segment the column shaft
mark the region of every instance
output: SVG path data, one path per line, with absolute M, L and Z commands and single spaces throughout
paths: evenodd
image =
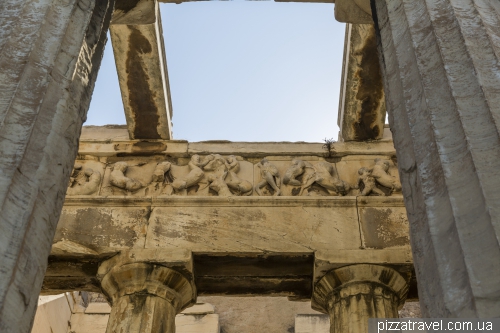
M 0 332 L 29 332 L 33 318 L 55 231 L 77 150 L 81 127 L 86 115 L 106 40 L 106 35 L 112 12 L 114 0 L 36 0 L 5 0 L 0 2 L 0 260 Z
M 329 313 L 331 326 L 330 333 L 363 333 L 368 332 L 368 318 L 398 318 L 398 311 L 399 301 L 394 293 L 381 285 L 373 285 L 365 282 L 361 282 L 344 287 L 331 301 L 328 311 Z
M 176 310 L 172 304 L 163 298 L 150 295 L 138 294 L 121 296 L 113 305 L 107 328 L 107 333 L 123 332 L 146 333 L 152 332 L 159 333 L 175 333 L 175 322 Z
M 372 11 L 376 25 L 380 58 L 390 122 L 398 158 L 398 164 L 410 226 L 413 256 L 419 285 L 419 294 L 423 315 L 435 317 L 496 317 L 500 311 L 500 213 L 500 61 L 500 6 L 498 2 L 485 0 L 372 0 Z

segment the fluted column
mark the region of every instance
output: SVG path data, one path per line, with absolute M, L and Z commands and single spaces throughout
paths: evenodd
M 85 119 L 103 53 L 108 28 L 115 0 L 1 0 L 0 6 L 0 332 L 30 332 L 53 238 L 63 203 L 70 175 L 78 149 L 78 142 L 82 124 Z
M 149 252 L 137 260 L 136 255 L 120 255 L 105 262 L 99 267 L 98 276 L 101 282 L 102 289 L 112 306 L 106 332 L 111 333 L 129 332 L 134 333 L 175 333 L 175 316 L 185 308 L 195 303 L 196 299 L 196 291 L 192 277 L 186 270 L 182 273 L 176 269 L 164 266 L 155 260 L 154 255 L 148 256 Z M 148 258 L 151 262 L 139 261 Z M 169 264 L 175 265 L 175 261 Z
M 398 272 L 391 268 L 377 265 L 360 264 L 348 266 L 330 271 L 315 284 L 313 291 L 312 305 L 315 310 L 329 314 L 330 318 L 330 333 L 368 333 L 368 318 L 398 318 L 398 311 L 404 304 L 408 290 L 408 283 Z
M 409 221 L 413 255 L 419 287 L 419 297 L 423 315 L 434 317 L 496 317 L 500 312 L 500 157 L 500 2 L 493 0 L 372 0 L 372 12 L 375 21 L 389 120 L 398 157 L 398 164 Z

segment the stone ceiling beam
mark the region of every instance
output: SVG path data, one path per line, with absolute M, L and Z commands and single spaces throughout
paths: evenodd
M 160 14 L 158 2 L 153 0 L 134 0 L 132 1 L 118 1 L 115 10 L 110 28 L 111 37 L 129 135 L 131 139 L 172 139 L 172 110 L 169 85 Z
M 340 128 L 339 141 L 361 141 L 382 139 L 384 131 L 386 112 L 384 91 L 378 56 L 374 24 L 346 24 L 346 31 L 341 88 L 339 101 L 338 124 Z

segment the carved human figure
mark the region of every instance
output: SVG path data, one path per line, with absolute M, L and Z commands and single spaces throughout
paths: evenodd
M 140 189 L 143 185 L 139 181 L 125 176 L 128 166 L 127 162 L 122 161 L 115 163 L 112 171 L 110 177 L 110 182 L 113 186 L 129 191 L 135 191 Z
M 227 171 L 228 167 L 227 169 L 226 160 L 219 154 L 213 154 L 206 156 L 207 163 L 206 164 L 203 168 L 203 170 L 208 171 L 213 171 L 220 175 Z
M 372 169 L 371 174 L 375 179 L 377 183 L 381 185 L 391 189 L 394 191 L 401 191 L 401 184 L 395 177 L 391 176 L 388 172 L 390 164 L 389 160 L 384 160 L 379 158 L 375 159 L 375 164 Z
M 260 169 L 261 176 L 263 180 L 255 186 L 255 190 L 258 195 L 262 195 L 261 189 L 268 184 L 269 184 L 274 191 L 273 196 L 277 196 L 281 195 L 280 184 L 281 186 L 281 181 L 278 169 L 265 158 L 263 158 L 257 165 Z
M 226 175 L 227 177 L 227 172 L 225 172 L 220 176 L 215 175 L 211 175 L 207 178 L 210 183 L 209 187 L 216 192 L 217 192 L 218 196 L 224 197 L 233 196 L 228 186 L 225 181 Z
M 287 185 L 296 186 L 301 186 L 300 193 L 299 191 L 298 196 L 302 195 L 305 189 L 309 188 L 315 181 L 316 177 L 316 173 L 313 166 L 308 162 L 303 161 L 299 159 L 294 159 L 291 164 L 289 168 L 287 169 L 283 178 L 283 184 Z M 300 181 L 296 178 L 302 175 L 302 181 Z
M 367 196 L 372 192 L 381 196 L 385 196 L 385 193 L 383 191 L 376 187 L 376 181 L 374 177 L 373 178 L 371 169 L 365 168 L 363 167 L 358 170 L 358 183 L 360 186 L 362 182 L 364 187 L 360 194 L 362 196 Z
M 293 159 L 290 166 L 286 171 L 283 177 L 283 184 L 288 185 L 296 186 L 300 186 L 303 184 L 298 180 L 296 178 L 304 173 L 305 166 L 305 162 L 299 159 Z
M 327 162 L 323 161 L 324 162 L 319 162 L 314 165 L 314 169 L 316 173 L 314 182 L 327 190 L 331 194 L 335 194 L 346 195 L 351 187 L 348 183 L 343 181 L 339 178 L 333 165 Z
M 240 165 L 235 155 L 231 155 L 227 157 L 226 158 L 226 166 L 228 171 L 231 171 L 235 173 L 238 173 L 240 169 Z
M 234 155 L 230 155 L 230 156 L 226 158 L 226 164 L 228 176 L 224 179 L 229 188 L 236 192 L 238 194 L 247 196 L 252 194 L 253 190 L 253 185 L 248 181 L 240 178 L 236 175 L 239 172 L 240 166 L 238 161 Z
M 164 182 L 165 180 L 166 173 L 170 170 L 171 166 L 171 162 L 161 162 L 159 163 L 158 163 L 154 170 L 153 175 L 152 182 Z
M 202 180 L 204 176 L 204 171 L 201 169 L 204 167 L 212 160 L 213 160 L 213 156 L 209 155 L 203 162 L 198 154 L 194 154 L 191 158 L 190 162 L 188 164 L 190 171 L 187 175 L 181 178 L 173 179 L 172 186 L 176 192 L 176 194 L 187 195 L 187 188 L 194 185 L 198 184 Z
M 82 164 L 78 163 L 75 163 L 70 179 L 69 187 L 71 187 L 75 185 L 81 185 L 86 182 L 86 178 L 84 173 L 82 169 L 83 168 Z
M 92 170 L 91 168 L 86 168 L 82 170 L 82 164 L 75 164 L 72 176 L 70 179 L 70 185 L 67 191 L 67 195 L 87 195 L 94 194 L 98 190 L 101 180 L 101 176 L 100 172 Z

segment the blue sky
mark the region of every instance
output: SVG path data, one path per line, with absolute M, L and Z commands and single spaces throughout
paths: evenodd
M 252 141 L 299 141 L 320 142 L 325 138 L 338 138 L 337 117 L 345 26 L 334 19 L 333 4 L 303 3 L 277 3 L 265 1 L 208 1 L 177 4 L 161 4 L 161 11 L 173 108 L 174 138 L 192 141 L 213 140 Z M 85 125 L 126 124 L 111 47 L 108 43 Z

